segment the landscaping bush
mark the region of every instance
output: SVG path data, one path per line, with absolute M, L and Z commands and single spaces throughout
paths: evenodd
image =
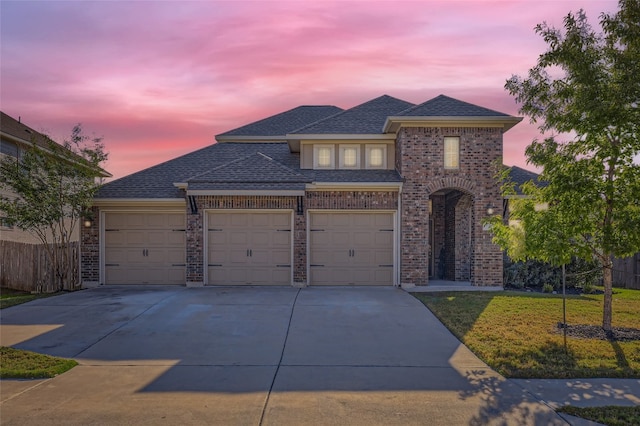
M 546 263 L 533 260 L 521 262 L 514 262 L 505 256 L 504 269 L 504 279 L 505 287 L 520 289 L 526 288 L 543 289 L 546 283 L 550 287 L 557 289 L 561 288 L 562 284 L 562 275 L 561 268 L 552 266 Z M 566 266 L 566 284 L 567 288 L 574 288 L 587 292 L 595 286 L 600 284 L 602 277 L 602 272 L 598 267 L 595 261 L 588 262 L 581 259 L 574 259 L 571 263 Z

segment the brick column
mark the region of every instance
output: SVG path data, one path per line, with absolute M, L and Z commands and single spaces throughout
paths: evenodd
M 186 241 L 186 286 L 204 286 L 203 233 L 203 212 L 200 205 L 196 213 L 192 212 L 189 206 L 187 206 Z M 199 201 L 197 197 L 196 204 L 202 204 Z
M 293 245 L 294 254 L 293 259 L 293 285 L 302 287 L 307 285 L 307 251 L 306 218 L 306 211 L 302 214 L 294 213 L 294 225 L 293 234 L 294 238 Z
M 89 228 L 84 226 L 84 218 L 80 223 L 80 279 L 82 287 L 94 287 L 100 284 L 99 268 L 100 268 L 99 232 L 100 226 L 100 213 L 98 207 L 92 207 L 90 210 L 92 224 Z

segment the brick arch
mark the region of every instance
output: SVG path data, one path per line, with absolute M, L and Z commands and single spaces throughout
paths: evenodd
M 471 181 L 467 179 L 461 177 L 456 176 L 446 177 L 432 180 L 425 186 L 429 195 L 439 190 L 449 188 L 454 189 L 458 189 L 464 192 L 471 194 L 475 194 L 475 184 Z

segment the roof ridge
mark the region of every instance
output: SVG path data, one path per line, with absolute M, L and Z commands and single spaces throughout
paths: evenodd
M 496 114 L 496 116 L 508 116 L 508 114 L 503 113 L 499 111 L 489 108 L 465 101 L 442 94 L 441 94 L 421 103 L 413 106 L 409 108 L 398 113 L 397 116 L 410 116 L 406 114 L 412 110 L 417 110 L 434 103 L 439 100 L 444 100 L 453 101 L 460 105 L 460 104 L 469 107 L 476 108 L 474 109 L 490 112 Z
M 190 181 L 198 178 L 199 177 L 223 168 L 233 164 L 244 160 L 247 159 L 252 156 L 256 153 L 252 153 L 233 160 L 223 164 L 215 167 L 206 171 L 188 178 L 184 181 Z
M 347 109 L 343 109 L 343 110 L 337 113 L 301 127 L 290 132 L 289 134 L 295 134 L 307 128 L 312 127 L 325 121 L 331 120 L 337 117 L 350 112 L 357 108 L 359 108 L 371 103 L 378 101 L 381 99 L 386 98 L 411 104 L 414 106 L 413 103 L 406 101 L 402 99 L 391 96 L 387 94 L 384 94 L 377 97 L 364 102 Z

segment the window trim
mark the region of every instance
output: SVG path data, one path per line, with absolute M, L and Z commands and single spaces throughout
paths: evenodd
M 445 170 L 460 170 L 460 136 L 445 136 L 443 140 L 443 165 Z M 454 153 L 452 150 L 448 150 L 448 141 L 451 142 L 456 141 L 455 152 L 455 157 L 453 158 L 450 156 Z M 455 160 L 455 165 L 449 165 L 450 161 L 448 160 Z
M 335 169 L 335 145 L 323 144 L 315 144 L 313 151 L 313 169 Z M 330 164 L 326 166 L 319 165 L 319 154 L 320 150 L 326 148 L 330 150 Z
M 359 144 L 339 144 L 339 169 L 360 169 L 361 159 L 361 149 Z M 348 149 L 356 149 L 356 164 L 351 166 L 344 165 L 345 159 L 345 151 Z
M 387 169 L 387 144 L 365 144 L 366 157 L 366 161 L 365 163 L 366 169 Z M 375 166 L 371 164 L 371 151 L 375 149 L 382 149 L 382 164 L 379 166 Z

